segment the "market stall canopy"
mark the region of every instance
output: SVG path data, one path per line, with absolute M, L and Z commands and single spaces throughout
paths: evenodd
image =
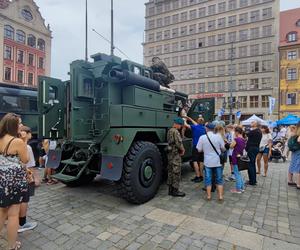
M 256 121 L 261 125 L 265 125 L 268 126 L 268 122 L 260 118 L 254 114 L 253 116 L 252 116 L 248 119 L 241 122 L 242 124 L 243 125 L 247 125 L 245 126 L 250 125 L 251 125 L 251 122 Z
M 280 120 L 277 121 L 277 125 L 296 125 L 299 121 L 300 123 L 300 118 L 295 115 L 289 114 L 289 115 L 285 117 Z

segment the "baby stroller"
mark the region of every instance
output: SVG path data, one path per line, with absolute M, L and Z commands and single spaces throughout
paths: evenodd
M 285 140 L 283 139 L 275 139 L 272 146 L 271 153 L 270 161 L 273 161 L 271 160 L 275 159 L 277 163 L 280 159 L 282 159 L 284 163 L 286 160 L 286 156 L 284 156 L 285 142 Z

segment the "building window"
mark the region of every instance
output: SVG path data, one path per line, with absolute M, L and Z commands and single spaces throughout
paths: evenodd
M 288 43 L 289 42 L 293 42 L 297 41 L 297 32 L 290 32 L 287 36 Z
M 172 42 L 172 52 L 174 52 L 178 51 L 178 46 L 179 46 L 178 42 L 174 42 L 173 44 Z
M 268 108 L 269 106 L 269 96 L 267 95 L 263 95 L 262 98 L 262 108 Z
M 255 78 L 257 79 L 251 79 L 250 82 L 250 89 L 253 90 L 257 90 L 259 87 L 259 79 Z
M 272 61 L 268 60 L 267 61 L 263 61 L 262 64 L 262 70 L 263 72 L 267 72 L 272 70 Z
M 170 51 L 170 45 L 169 44 L 165 44 L 164 47 L 164 53 L 169 53 Z
M 226 11 L 226 2 L 222 2 L 218 4 L 218 12 L 221 13 Z
M 157 25 L 156 23 L 157 27 L 158 28 L 159 28 L 163 26 L 163 22 L 162 18 L 158 18 L 156 21 Z
M 267 19 L 272 17 L 272 8 L 266 8 L 268 9 L 263 9 L 263 19 Z
M 238 90 L 247 90 L 248 88 L 248 84 L 246 83 L 248 83 L 247 79 L 241 79 L 243 80 L 239 80 L 238 83 Z
M 291 69 L 287 69 L 287 80 L 297 80 L 298 78 L 297 73 L 297 69 L 295 68 L 289 68 Z
M 297 58 L 297 52 L 295 51 L 288 51 L 287 55 L 287 59 L 290 60 L 296 60 Z
M 287 96 L 286 105 L 296 105 L 297 103 L 297 93 L 288 93 Z
M 148 35 L 148 42 L 153 42 L 154 40 L 154 33 L 152 33 Z
M 34 55 L 33 54 L 29 54 L 28 57 L 28 65 L 33 66 L 34 66 Z
M 10 39 L 14 40 L 14 29 L 13 27 L 9 25 L 5 25 L 4 28 L 4 37 Z
M 185 27 L 181 27 L 181 36 L 183 36 L 187 35 L 187 26 L 183 26 Z
M 239 34 L 240 38 L 240 41 L 244 41 L 248 39 L 248 30 L 240 30 Z
M 259 100 L 258 96 L 250 96 L 250 108 L 258 108 L 258 98 Z
M 17 82 L 19 83 L 23 83 L 24 72 L 22 70 L 18 70 L 17 75 Z
M 189 12 L 190 20 L 198 18 L 197 17 L 197 11 L 196 10 L 192 10 Z
M 187 64 L 187 56 L 186 55 L 182 55 L 180 58 L 180 64 L 183 65 Z
M 218 34 L 218 45 L 225 44 L 225 40 L 226 34 L 225 33 L 223 34 Z
M 262 32 L 263 36 L 271 36 L 272 34 L 272 25 L 267 25 L 269 26 L 263 26 L 263 31 Z
M 244 14 L 240 14 L 239 17 L 239 24 L 246 24 L 248 21 L 248 13 L 242 13 Z
M 236 58 L 236 48 L 229 48 L 228 51 L 228 59 L 232 59 Z
M 183 22 L 187 21 L 188 17 L 188 13 L 186 12 L 182 12 L 180 16 L 181 16 L 181 22 Z
M 225 56 L 226 52 L 225 50 L 218 50 L 218 60 L 225 60 Z
M 171 24 L 171 18 L 172 17 L 168 16 L 164 18 L 164 25 L 166 26 Z
M 236 9 L 236 0 L 230 0 L 228 4 L 228 10 L 232 10 Z
M 238 100 L 240 104 L 240 108 L 247 108 L 247 96 L 240 96 L 239 95 Z
M 172 16 L 172 20 L 173 24 L 175 24 L 179 22 L 179 14 L 176 14 Z
M 229 16 L 228 19 L 228 26 L 235 26 L 236 24 L 236 16 Z
M 170 30 L 165 30 L 164 33 L 164 39 L 170 39 Z
M 17 55 L 17 62 L 23 64 L 24 64 L 24 51 L 20 50 L 18 50 Z
M 188 41 L 181 41 L 180 46 L 180 50 L 182 51 L 183 50 L 187 50 L 188 49 L 187 42 Z
M 157 55 L 161 55 L 162 53 L 162 45 L 160 45 L 156 47 L 156 53 Z
M 24 32 L 21 30 L 17 30 L 16 34 L 16 38 L 17 42 L 24 44 L 25 44 L 26 37 L 25 32 Z
M 272 50 L 272 43 L 263 43 L 262 46 L 262 54 L 270 54 Z
M 189 28 L 189 34 L 195 34 L 196 32 L 196 24 L 192 24 L 194 25 L 190 25 Z
M 178 56 L 174 56 L 172 59 L 172 66 L 178 66 Z
M 205 46 L 205 38 L 199 38 L 198 41 L 198 47 L 201 48 Z
M 242 46 L 244 47 L 240 47 L 239 50 L 239 56 L 240 58 L 247 57 L 247 53 L 248 47 L 246 46 Z
M 251 28 L 250 33 L 250 38 L 253 39 L 259 38 L 259 31 L 260 31 L 258 27 L 254 28 Z
M 209 36 L 208 39 L 208 46 L 214 46 L 215 44 L 215 39 L 216 41 L 215 37 L 216 38 L 214 34 L 213 36 Z
M 35 36 L 34 36 L 30 34 L 29 36 L 28 34 L 27 42 L 28 46 L 35 48 L 36 46 L 36 40 Z
M 250 48 L 250 55 L 253 56 L 259 55 L 259 44 L 254 44 L 256 45 L 251 45 Z
M 205 92 L 205 83 L 199 83 L 199 92 L 201 93 Z
M 248 70 L 247 67 L 247 63 L 240 63 L 239 66 L 239 74 L 247 74 Z
M 201 33 L 206 31 L 206 27 L 205 29 L 206 25 L 205 27 L 205 22 L 201 22 L 203 23 L 199 23 L 198 26 L 198 32 Z
M 212 67 L 208 67 L 207 70 L 207 75 L 208 77 L 212 77 L 215 76 L 215 68 L 213 65 Z
M 209 51 L 208 54 L 208 61 L 210 62 L 211 61 L 215 61 L 215 51 Z
M 250 69 L 252 73 L 260 72 L 259 71 L 259 62 L 257 61 L 255 62 L 250 62 Z
M 214 15 L 216 12 L 216 5 L 212 5 L 208 6 L 208 15 Z
M 224 92 L 225 90 L 225 83 L 223 80 L 222 82 L 218 82 L 217 85 L 217 91 L 220 92 Z
M 208 92 L 215 92 L 215 83 L 213 82 L 208 82 Z
M 228 39 L 230 43 L 233 42 L 237 41 L 236 40 L 236 32 L 235 31 L 233 32 L 229 32 L 228 35 Z
M 216 24 L 215 20 L 211 20 L 213 21 L 208 21 L 208 31 L 214 30 L 216 28 Z
M 259 19 L 260 15 L 260 11 L 258 10 L 256 11 L 251 11 L 250 16 L 251 23 L 252 22 L 254 22 L 259 21 L 260 17 Z
M 8 67 L 6 67 L 5 70 L 4 79 L 7 81 L 11 81 L 12 71 L 12 69 Z
M 201 63 L 205 62 L 206 59 L 205 54 L 206 56 L 205 52 L 202 52 L 198 54 L 198 62 Z
M 4 52 L 4 59 L 12 60 L 12 47 L 5 45 Z
M 217 70 L 218 70 L 217 74 L 218 72 L 218 76 L 224 76 L 225 74 L 225 65 L 219 65 Z
M 156 35 L 156 41 L 158 41 L 162 40 L 162 32 L 157 32 Z
M 244 7 L 248 6 L 248 0 L 240 0 L 240 6 L 241 8 Z
M 262 78 L 262 89 L 268 89 L 272 87 L 272 78 Z
M 196 55 L 194 54 L 190 54 L 189 57 L 189 64 L 195 64 L 196 62 Z
M 198 14 L 199 14 L 199 18 L 207 16 L 206 15 L 206 8 L 204 7 L 202 8 L 200 8 Z
M 28 85 L 32 86 L 34 84 L 33 77 L 33 73 L 28 73 Z
M 226 19 L 224 18 L 219 18 L 218 21 L 218 28 L 225 28 L 226 23 Z
M 198 77 L 201 78 L 205 77 L 205 68 L 198 68 Z
M 196 39 L 192 39 L 194 40 L 190 40 L 189 43 L 189 49 L 196 49 Z

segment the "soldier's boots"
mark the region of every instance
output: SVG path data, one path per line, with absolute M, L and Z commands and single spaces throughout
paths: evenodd
M 168 195 L 172 196 L 173 190 L 173 188 L 170 184 L 169 188 Z
M 184 197 L 186 194 L 185 193 L 180 191 L 177 189 L 173 188 L 172 194 L 171 195 L 175 197 Z

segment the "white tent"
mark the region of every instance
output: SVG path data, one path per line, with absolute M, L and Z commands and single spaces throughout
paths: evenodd
M 268 126 L 268 122 L 258 117 L 254 114 L 253 116 L 252 116 L 248 119 L 241 122 L 242 124 L 243 125 L 247 125 L 245 126 L 250 125 L 251 125 L 252 120 L 253 121 L 257 121 L 260 125 L 264 125 Z

